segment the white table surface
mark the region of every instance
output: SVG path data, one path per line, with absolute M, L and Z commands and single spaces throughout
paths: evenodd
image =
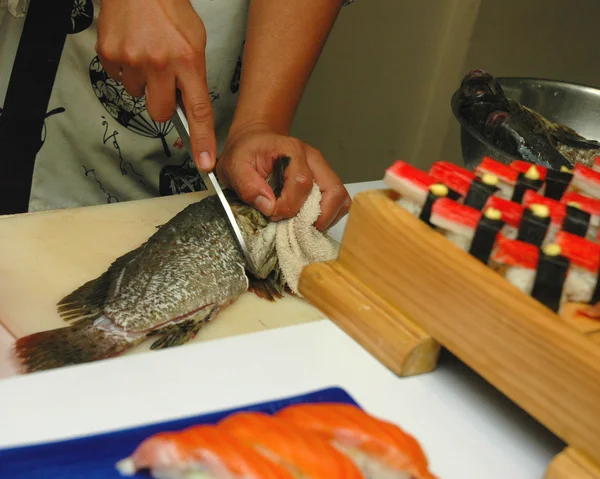
M 163 351 L 137 355 L 0 380 L 0 447 L 55 440 L 199 414 L 302 393 L 333 386 L 343 387 L 368 411 L 392 421 L 414 434 L 426 451 L 434 472 L 444 479 L 541 479 L 549 462 L 562 448 L 563 444 L 454 357 L 444 353 L 437 369 L 432 373 L 410 378 L 397 378 L 329 320 L 313 323 L 188 345 Z M 350 192 L 382 186 L 381 182 L 350 185 Z M 332 232 L 339 239 L 343 223 Z

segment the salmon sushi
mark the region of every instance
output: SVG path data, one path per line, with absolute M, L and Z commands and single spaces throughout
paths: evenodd
M 295 477 L 284 467 L 270 460 L 251 447 L 216 426 L 202 425 L 188 428 L 182 431 L 158 433 L 144 440 L 130 456 L 118 462 L 116 466 L 122 476 L 131 476 L 142 470 L 148 470 L 153 478 L 162 479 L 291 479 Z
M 226 418 L 219 423 L 218 427 L 250 446 L 278 465 L 282 465 L 292 472 L 295 478 L 318 479 L 361 479 L 365 477 L 351 459 L 337 449 L 327 440 L 288 421 L 259 412 L 240 412 Z
M 301 404 L 289 406 L 276 413 L 278 417 L 296 426 L 312 432 L 324 438 L 349 457 L 359 466 L 365 477 L 372 479 L 433 479 L 437 478 L 429 470 L 428 461 L 419 443 L 410 435 L 397 426 L 372 416 L 355 406 L 343 404 L 323 403 L 319 404 Z
M 403 161 L 399 160 L 387 169 L 384 178 L 385 184 L 399 194 L 402 197 L 398 200 L 398 204 L 412 215 L 417 217 L 426 223 L 430 225 L 429 219 L 432 205 L 438 198 L 447 196 L 455 199 L 460 197 L 459 193 L 453 190 L 446 185 L 441 183 L 425 172 Z
M 548 244 L 541 249 L 530 243 L 518 240 L 512 240 L 502 237 L 498 239 L 496 247 L 492 253 L 491 260 L 502 266 L 499 271 L 506 280 L 521 291 L 537 300 L 553 311 L 558 312 L 566 297 L 566 289 L 565 285 L 570 265 L 568 258 L 563 255 L 560 246 L 554 243 Z

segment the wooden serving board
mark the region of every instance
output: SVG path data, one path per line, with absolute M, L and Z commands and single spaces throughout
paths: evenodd
M 574 311 L 581 305 L 571 305 L 559 316 L 512 285 L 498 274 L 450 242 L 442 235 L 401 208 L 396 202 L 398 195 L 389 190 L 363 192 L 356 196 L 350 211 L 338 261 L 309 265 L 300 277 L 300 292 L 392 370 L 401 370 L 411 356 L 426 357 L 425 351 L 435 351 L 432 341 L 448 349 L 570 446 L 549 466 L 548 479 L 600 478 L 600 322 L 574 316 Z M 345 284 L 350 293 L 342 295 L 332 285 Z M 368 317 L 364 311 L 380 311 L 378 315 Z
M 16 338 L 40 331 L 67 326 L 56 310 L 56 303 L 78 286 L 104 272 L 113 260 L 141 244 L 156 231 L 156 227 L 166 222 L 187 205 L 208 196 L 208 191 L 113 204 L 0 217 L 0 323 Z M 323 314 L 304 300 L 287 295 L 282 299 L 272 303 L 247 292 L 199 332 L 194 342 L 325 319 Z M 134 354 L 148 350 L 152 342 L 148 341 L 126 354 Z

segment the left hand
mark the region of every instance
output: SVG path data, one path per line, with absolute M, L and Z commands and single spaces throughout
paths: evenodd
M 322 193 L 321 214 L 315 225 L 318 230 L 323 231 L 331 227 L 347 214 L 351 204 L 351 199 L 342 182 L 328 164 L 319 151 L 294 138 L 277 133 L 265 125 L 254 125 L 237 132 L 231 132 L 216 167 L 219 178 L 226 186 L 232 188 L 245 203 L 252 205 L 274 221 L 292 217 L 297 214 L 312 189 L 313 181 L 317 183 Z M 273 192 L 265 179 L 271 173 L 275 159 L 283 154 L 288 156 L 292 159 L 286 171 L 284 185 L 280 198 L 276 200 Z

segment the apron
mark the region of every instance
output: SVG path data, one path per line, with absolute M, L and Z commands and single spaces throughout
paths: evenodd
M 42 130 L 42 144 L 36 156 L 28 211 L 35 211 L 111 203 L 206 189 L 172 123 L 155 123 L 147 113 L 144 100 L 132 97 L 104 71 L 94 50 L 97 34 L 96 25 L 100 2 L 96 0 L 77 0 L 72 12 L 71 31 L 66 38 Z M 236 103 L 249 0 L 192 0 L 193 6 L 204 22 L 208 38 L 206 50 L 207 77 L 214 115 L 218 153 L 222 150 Z M 6 91 L 24 23 L 25 0 L 0 0 L 0 109 L 5 102 Z

